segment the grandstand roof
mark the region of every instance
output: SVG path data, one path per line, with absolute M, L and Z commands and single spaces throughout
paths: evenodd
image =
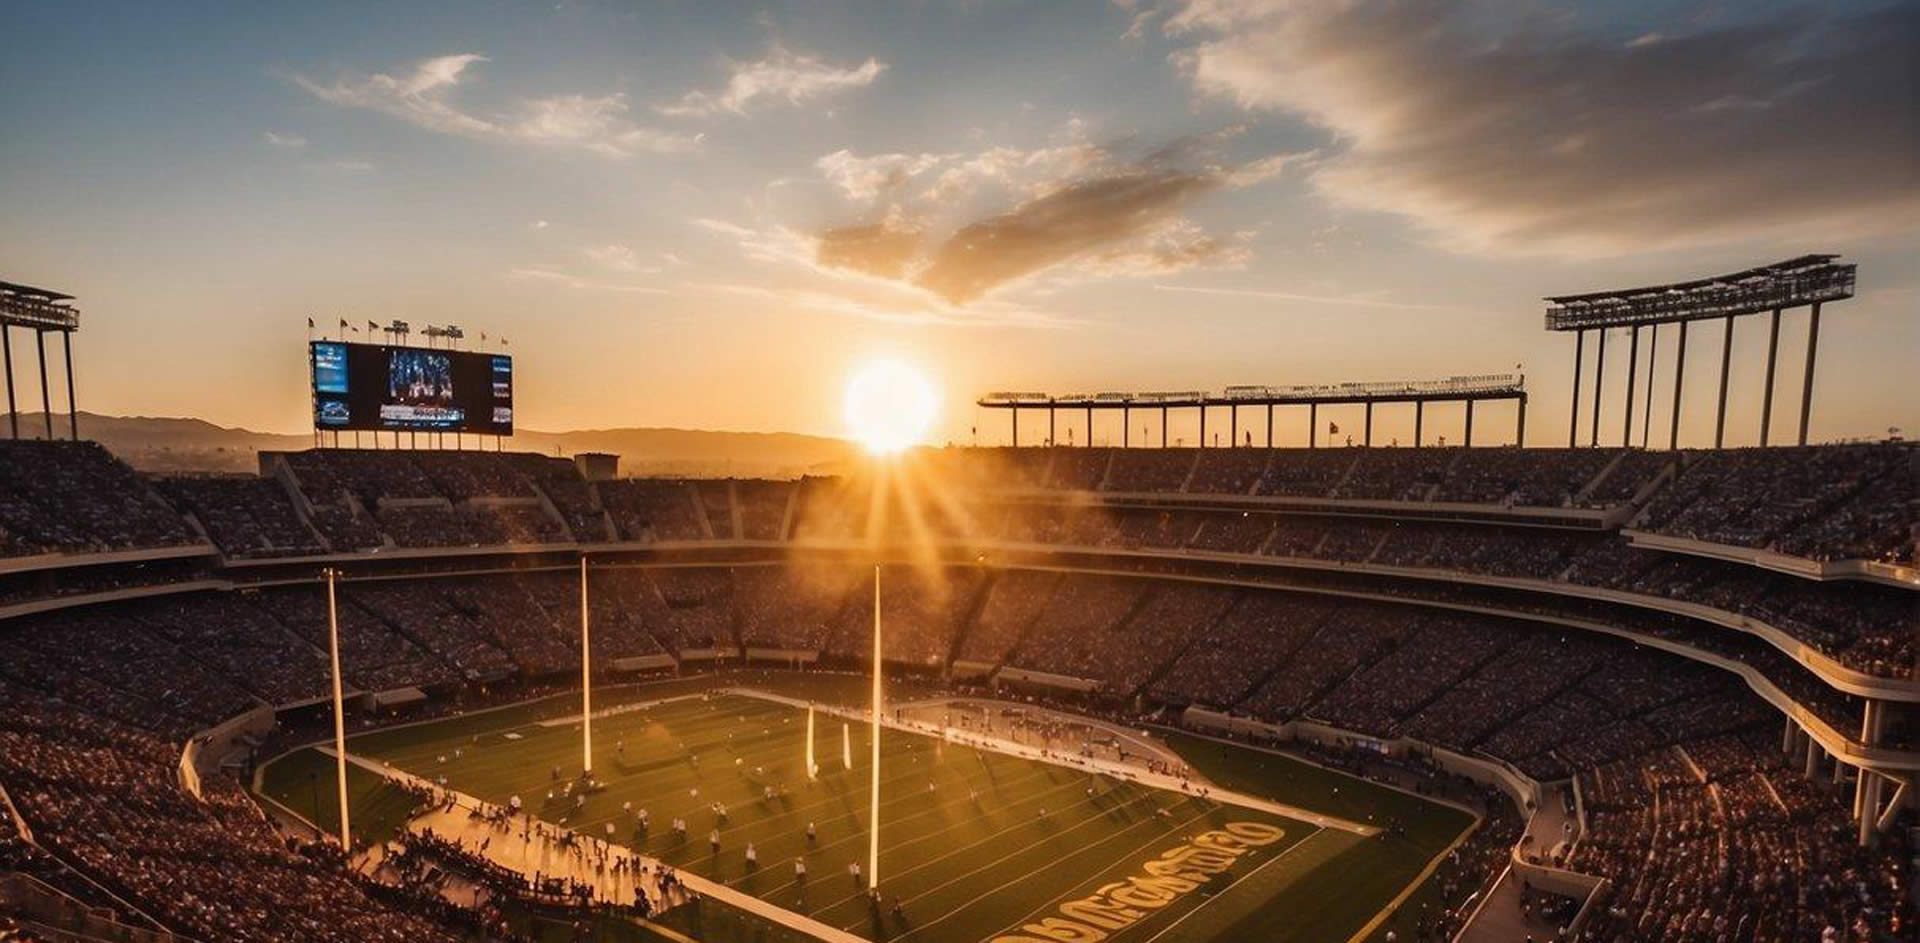
M 1660 323 L 1746 314 L 1848 298 L 1853 294 L 1856 265 L 1837 262 L 1838 254 L 1810 254 L 1729 274 L 1659 285 L 1547 297 L 1547 329 L 1560 331 Z
M 1458 401 L 1472 399 L 1525 399 L 1523 377 L 1510 374 L 1459 376 L 1427 380 L 1356 382 L 1333 384 L 1265 386 L 1251 385 L 1229 386 L 1219 393 L 1195 391 L 1118 392 L 1055 394 L 1028 392 L 994 392 L 981 397 L 976 404 L 986 408 L 1049 408 L 1108 409 L 1327 404 L 1422 401 Z

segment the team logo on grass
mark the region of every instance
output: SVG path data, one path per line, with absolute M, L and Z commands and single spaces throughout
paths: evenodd
M 1146 862 L 1142 869 L 1146 873 L 1101 886 L 1094 894 L 1060 904 L 1059 915 L 1021 926 L 1021 933 L 998 936 L 991 943 L 1095 943 L 1135 923 L 1197 889 L 1214 876 L 1223 873 L 1251 850 L 1277 842 L 1285 836 L 1284 829 L 1264 823 L 1236 822 L 1202 833 Z

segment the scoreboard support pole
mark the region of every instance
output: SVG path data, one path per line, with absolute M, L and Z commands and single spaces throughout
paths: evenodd
M 874 568 L 874 604 L 872 701 L 870 819 L 869 886 L 877 896 L 879 884 L 878 862 L 879 858 L 879 844 L 881 725 L 883 705 L 881 659 L 882 655 L 880 567 L 877 563 Z

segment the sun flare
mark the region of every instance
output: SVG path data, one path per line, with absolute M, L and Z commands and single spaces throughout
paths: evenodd
M 843 416 L 850 434 L 870 451 L 879 454 L 895 453 L 920 442 L 930 428 L 939 406 L 933 384 L 922 373 L 911 366 L 894 360 L 878 360 L 864 364 L 850 377 L 844 393 Z

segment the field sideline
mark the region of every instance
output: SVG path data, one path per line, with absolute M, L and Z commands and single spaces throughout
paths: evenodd
M 931 941 L 1042 940 L 1077 923 L 1123 943 L 1172 943 L 1246 939 L 1320 942 L 1354 937 L 1473 822 L 1465 812 L 1285 758 L 1174 736 L 1169 743 L 1215 783 L 1336 820 L 1400 822 L 1401 832 L 1369 837 L 1257 808 L 1234 805 L 889 728 L 882 736 L 880 907 L 856 887 L 848 865 L 867 866 L 868 729 L 820 711 L 816 746 L 819 781 L 804 778 L 804 709 L 730 692 L 684 698 L 701 685 L 674 681 L 652 692 L 634 688 L 625 701 L 661 701 L 639 708 L 595 710 L 596 777 L 606 785 L 579 803 L 561 788 L 581 767 L 579 725 L 551 702 L 364 734 L 349 744 L 356 756 L 376 759 L 485 801 L 504 804 L 515 795 L 542 818 L 634 849 L 800 914 L 872 939 Z M 268 766 L 262 791 L 289 808 L 330 825 L 324 798 L 316 812 L 311 774 L 328 759 L 304 749 Z M 405 811 L 380 807 L 383 794 L 371 773 L 353 778 L 357 834 L 390 830 Z M 846 679 L 792 675 L 766 687 L 785 695 L 849 702 Z M 1411 922 L 1393 918 L 1373 928 L 1373 937 Z M 843 768 L 843 723 L 854 766 Z M 796 858 L 806 859 L 807 878 L 795 879 Z M 651 829 L 637 827 L 639 809 L 651 814 Z M 746 865 L 748 843 L 757 851 L 758 868 Z M 689 824 L 684 836 L 670 828 L 675 817 Z M 727 807 L 724 821 L 709 807 L 717 801 Z

